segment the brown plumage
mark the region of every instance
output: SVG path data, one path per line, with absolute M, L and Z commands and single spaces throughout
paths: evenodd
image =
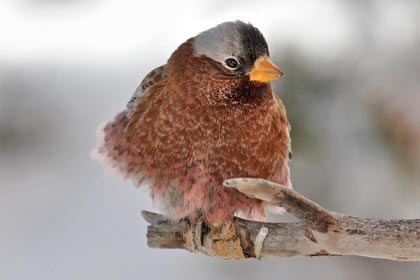
M 239 177 L 254 177 L 267 179 L 290 186 L 288 160 L 290 144 L 289 125 L 283 103 L 273 92 L 269 81 L 284 74 L 270 62 L 267 45 L 261 33 L 251 25 L 238 21 L 221 24 L 186 41 L 172 55 L 166 64 L 148 74 L 128 104 L 127 109 L 120 113 L 104 127 L 104 136 L 98 150 L 109 163 L 138 184 L 144 181 L 150 185 L 151 195 L 161 205 L 172 219 L 203 217 L 208 224 L 219 224 L 232 219 L 235 212 L 241 212 L 247 216 L 264 215 L 264 206 L 261 201 L 249 198 L 233 189 L 222 187 L 225 179 Z

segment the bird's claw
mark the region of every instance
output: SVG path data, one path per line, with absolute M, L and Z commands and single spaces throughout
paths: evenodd
M 194 241 L 197 250 L 204 253 L 208 253 L 209 252 L 208 247 L 206 247 L 207 241 L 206 243 L 206 238 L 209 231 L 208 227 L 207 226 L 202 217 L 200 217 L 196 222 L 194 226 L 193 224 L 194 229 L 193 233 Z
M 190 221 L 190 226 L 189 230 L 185 233 L 184 237 L 186 242 L 186 249 L 192 252 L 199 252 L 207 255 L 211 255 L 209 250 L 208 249 L 206 239 L 208 230 L 203 218 L 201 217 L 194 221 Z

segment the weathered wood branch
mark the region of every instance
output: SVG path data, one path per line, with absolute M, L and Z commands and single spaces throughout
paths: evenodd
M 176 223 L 169 221 L 160 215 L 148 212 L 143 212 L 143 216 L 149 224 L 147 236 L 149 246 L 155 248 L 178 248 L 224 258 L 256 258 L 272 256 L 280 257 L 303 256 L 328 256 L 351 255 L 405 261 L 420 261 L 420 219 L 409 220 L 405 219 L 388 220 L 353 217 L 328 211 L 296 192 L 284 186 L 260 179 L 237 178 L 225 181 L 225 186 L 235 188 L 248 196 L 266 201 L 283 207 L 298 219 L 298 222 L 282 223 L 264 223 L 235 218 L 229 242 L 220 243 L 218 239 L 211 238 L 198 225 L 185 220 Z

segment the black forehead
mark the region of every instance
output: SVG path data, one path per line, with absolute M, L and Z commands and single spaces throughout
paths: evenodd
M 235 55 L 247 60 L 248 63 L 252 63 L 255 59 L 263 55 L 269 55 L 268 47 L 265 39 L 261 32 L 255 27 L 248 23 L 245 23 L 241 21 L 235 21 L 233 22 L 225 22 L 216 26 L 197 35 L 194 39 L 194 48 L 196 56 L 204 55 L 216 61 L 221 62 L 228 56 Z
M 247 24 L 243 22 L 237 21 L 239 22 L 235 22 L 239 31 L 240 39 L 242 43 L 244 54 L 245 56 L 254 60 L 259 57 L 263 55 L 269 55 L 268 45 L 262 33 L 255 27 L 250 24 Z

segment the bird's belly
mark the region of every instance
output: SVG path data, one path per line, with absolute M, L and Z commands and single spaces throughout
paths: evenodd
M 287 185 L 289 174 L 287 163 L 281 161 L 272 156 L 263 158 L 259 154 L 259 149 L 267 150 L 274 149 L 273 145 L 266 144 L 252 147 L 230 146 L 216 146 L 201 150 L 201 154 L 197 156 L 197 160 L 187 161 L 183 163 L 179 162 L 169 169 L 180 171 L 168 181 L 156 177 L 151 190 L 154 197 L 161 201 L 171 217 L 176 220 L 185 217 L 193 218 L 201 214 L 210 224 L 231 219 L 236 212 L 240 212 L 251 218 L 259 218 L 264 216 L 264 205 L 261 201 L 247 197 L 233 189 L 223 187 L 223 181 L 228 178 L 245 177 L 264 178 Z
M 106 136 L 102 149 L 112 161 L 114 166 L 121 168 L 125 177 L 131 178 L 138 183 L 144 179 L 149 183 L 152 196 L 167 211 L 168 215 L 174 219 L 203 215 L 208 221 L 213 222 L 231 219 L 234 213 L 239 211 L 248 216 L 255 214 L 260 216 L 264 211 L 261 201 L 249 198 L 235 190 L 223 187 L 223 183 L 225 179 L 237 177 L 255 177 L 268 179 L 287 185 L 289 174 L 287 164 L 288 142 L 288 135 L 286 131 L 278 129 L 269 122 L 264 122 L 265 126 L 258 125 L 250 126 L 246 129 L 227 124 L 216 126 L 196 126 L 190 129 L 185 129 L 172 133 L 161 129 L 157 132 L 158 122 L 151 126 L 144 126 L 136 132 L 136 141 L 131 141 L 126 131 L 127 118 L 125 114 L 120 114 L 113 123 L 108 124 L 104 130 Z

